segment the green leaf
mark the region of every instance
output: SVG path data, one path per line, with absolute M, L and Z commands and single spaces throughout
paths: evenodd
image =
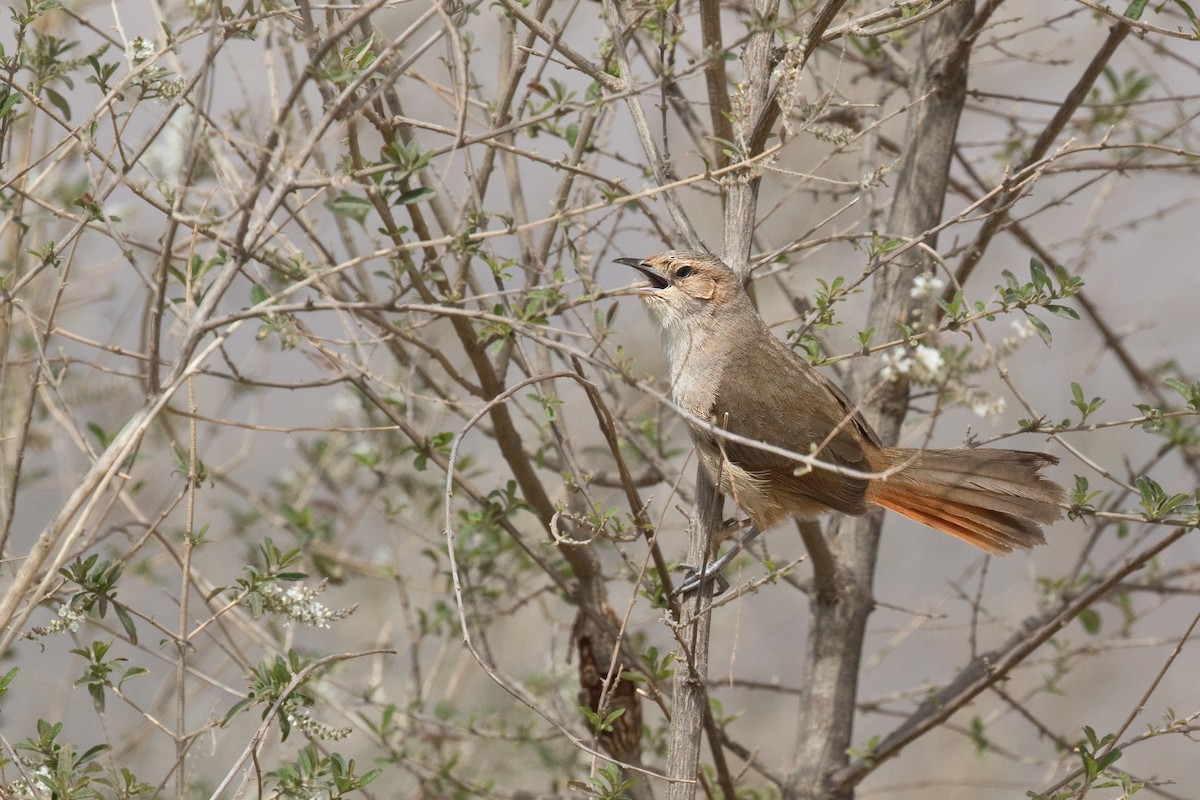
M 1122 750 L 1114 748 L 1098 760 L 1098 765 L 1101 770 L 1105 770 L 1119 759 L 1122 755 Z
M 1082 611 L 1079 616 L 1080 621 L 1087 633 L 1094 635 L 1099 634 L 1101 627 L 1101 615 L 1090 607 Z
M 430 187 L 420 187 L 415 189 L 405 191 L 401 193 L 395 201 L 395 205 L 410 205 L 415 204 L 431 197 L 436 194 L 436 190 Z
M 613 723 L 622 716 L 623 716 L 626 710 L 625 708 L 618 708 L 609 714 L 598 727 L 602 731 L 613 731 Z
M 1052 283 L 1046 271 L 1046 266 L 1041 260 L 1036 257 L 1031 257 L 1030 266 L 1031 280 L 1036 290 L 1052 291 Z
M 80 767 L 93 760 L 101 754 L 110 750 L 109 745 L 105 744 L 98 744 L 88 749 L 76 759 L 75 766 Z
M 1126 17 L 1133 20 L 1139 20 L 1147 4 L 1147 0 L 1133 0 L 1125 12 Z
M 352 219 L 362 225 L 373 206 L 370 201 L 364 198 L 348 194 L 342 194 L 326 203 L 326 208 L 335 214 Z
M 1200 411 L 1200 381 L 1189 384 L 1174 378 L 1166 378 L 1164 382 L 1180 394 L 1187 404 L 1193 410 Z
M 66 100 L 60 94 L 49 88 L 44 88 L 47 98 L 62 114 L 66 120 L 70 120 L 71 116 L 70 108 Z
M 1080 754 L 1083 765 L 1085 778 L 1090 783 L 1095 779 L 1099 771 L 1099 768 L 1095 758 L 1089 752 L 1083 751 Z
M 1053 304 L 1046 304 L 1044 307 L 1056 315 L 1067 319 L 1076 320 L 1080 319 L 1079 313 L 1071 307 Z
M 884 255 L 902 246 L 904 242 L 900 239 L 883 237 L 876 231 L 872 231 L 872 239 L 869 251 L 872 257 L 876 257 Z
M 131 643 L 135 645 L 138 643 L 138 639 L 136 627 L 132 618 L 123 605 L 114 601 L 113 606 L 114 611 Z
M 7 692 L 9 684 L 12 682 L 20 671 L 18 667 L 14 667 L 2 676 L 0 676 L 0 698 L 3 698 Z
M 971 719 L 971 737 L 975 744 L 977 756 L 982 758 L 989 749 L 990 744 L 986 736 L 984 723 L 981 717 L 977 715 Z
M 365 786 L 375 780 L 383 772 L 383 768 L 375 768 L 365 773 L 358 779 L 356 788 L 360 788 Z
M 1159 520 L 1175 511 L 1181 514 L 1190 514 L 1195 513 L 1195 507 L 1187 502 L 1193 498 L 1187 494 L 1167 494 L 1157 482 L 1146 476 L 1135 479 L 1135 484 L 1141 496 L 1140 504 L 1148 521 Z
M 1090 401 L 1086 400 L 1081 386 L 1077 382 L 1072 382 L 1071 387 L 1073 397 L 1072 404 L 1082 413 L 1081 424 L 1086 421 L 1087 418 L 1104 404 L 1105 400 L 1101 397 L 1093 397 Z
M 251 287 L 250 294 L 251 305 L 257 305 L 267 300 L 270 296 L 269 291 L 261 285 L 256 283 Z
M 0 95 L 0 117 L 8 115 L 16 105 L 22 102 L 23 97 L 15 92 L 12 92 L 5 95 Z
M 96 439 L 102 448 L 107 448 L 111 442 L 113 437 L 99 425 L 93 422 L 87 422 L 86 426 L 89 431 Z
M 1052 342 L 1052 335 L 1049 329 L 1044 322 L 1030 312 L 1025 311 L 1026 316 L 1035 331 L 1048 347 Z
M 222 727 L 226 726 L 236 715 L 256 702 L 256 698 L 250 697 L 239 701 L 233 705 L 219 724 Z

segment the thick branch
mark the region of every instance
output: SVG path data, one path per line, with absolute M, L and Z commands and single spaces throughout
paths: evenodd
M 702 45 L 706 60 L 704 71 L 710 110 L 713 135 L 719 140 L 730 143 L 733 139 L 732 113 L 724 61 L 722 57 L 723 49 L 719 0 L 702 0 L 700 7 L 700 16 Z M 717 163 L 721 166 L 727 165 L 729 160 L 725 148 L 717 145 Z
M 882 514 L 843 520 L 831 544 L 836 573 L 824 583 L 833 589 L 813 593 L 795 760 L 782 793 L 788 798 L 841 799 L 853 797 L 854 782 L 831 782 L 832 775 L 845 765 L 852 738 L 859 666 L 867 621 L 873 607 L 873 579 Z M 905 137 L 905 158 L 900 169 L 888 227 L 891 233 L 906 236 L 922 234 L 940 222 L 954 140 L 966 93 L 966 59 L 969 46 L 963 38 L 972 21 L 973 3 L 963 2 L 932 18 L 923 28 L 919 60 L 909 90 L 912 98 L 926 98 L 912 109 Z M 912 261 L 896 261 L 877 271 L 873 285 L 873 300 L 867 325 L 886 333 L 894 331 L 898 323 L 910 321 L 915 311 L 909 289 L 913 278 L 922 267 L 920 252 L 914 249 Z M 874 405 L 865 409 L 885 443 L 895 443 L 907 406 L 907 386 L 893 382 L 874 394 Z M 867 397 L 875 380 L 875 364 L 863 359 L 850 376 L 853 397 Z
M 722 254 L 726 263 L 745 279 L 749 272 L 749 254 L 755 228 L 760 176 L 752 168 L 733 174 L 726 183 L 724 225 Z M 754 121 L 771 116 L 775 105 L 773 93 L 769 91 L 772 63 L 771 54 L 774 38 L 774 29 L 764 27 L 752 32 L 743 53 L 745 69 L 744 81 L 737 91 L 745 95 L 741 100 L 750 111 L 748 123 L 751 128 L 738 134 L 745 137 L 746 155 L 761 152 L 766 140 L 757 141 L 754 136 Z M 759 0 L 755 4 L 754 17 L 760 20 L 774 19 L 778 12 L 778 0 Z
M 708 710 L 707 683 L 711 613 L 701 607 L 709 604 L 714 583 L 710 581 L 703 584 L 684 606 L 684 612 L 689 618 L 689 624 L 677 633 L 680 655 L 675 673 L 667 767 L 667 774 L 671 781 L 667 795 L 670 800 L 691 800 L 696 794 L 701 737 Z M 703 568 L 710 559 L 710 543 L 714 541 L 722 525 L 721 513 L 722 499 L 706 472 L 700 466 L 697 477 L 697 503 L 688 557 L 690 562 Z

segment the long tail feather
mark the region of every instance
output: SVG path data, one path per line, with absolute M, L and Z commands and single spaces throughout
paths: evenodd
M 992 554 L 1005 554 L 1017 549 L 1026 549 L 1045 542 L 1041 526 L 1061 518 L 1065 497 L 1062 487 L 1041 475 L 1041 468 L 1058 462 L 1052 455 L 1031 452 L 987 449 L 919 450 L 888 448 L 883 451 L 886 463 L 901 470 L 888 478 L 872 480 L 865 495 L 867 500 L 970 543 Z

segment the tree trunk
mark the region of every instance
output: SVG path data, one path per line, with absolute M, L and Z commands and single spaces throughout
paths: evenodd
M 830 778 L 847 760 L 847 750 L 854 746 L 853 724 L 861 656 L 867 622 L 873 607 L 873 578 L 883 512 L 876 511 L 862 517 L 842 519 L 830 544 L 834 574 L 815 581 L 811 597 L 808 647 L 805 657 L 796 758 L 784 787 L 784 797 L 808 800 L 845 800 L 854 796 L 854 785 L 831 786 Z M 961 2 L 928 21 L 922 30 L 919 59 L 909 88 L 913 102 L 905 137 L 904 152 L 886 235 L 916 238 L 940 223 L 952 149 L 966 91 L 966 62 L 971 44 L 962 37 L 972 22 L 973 3 Z M 927 259 L 915 248 L 907 251 L 903 261 L 878 264 L 872 285 L 873 299 L 867 323 L 887 339 L 897 333 L 897 323 L 911 321 L 915 308 L 909 291 L 914 277 L 926 268 Z M 865 412 L 885 443 L 895 444 L 907 409 L 907 386 L 901 381 L 882 386 Z M 848 383 L 851 397 L 865 398 L 877 380 L 877 363 L 863 358 L 855 364 Z

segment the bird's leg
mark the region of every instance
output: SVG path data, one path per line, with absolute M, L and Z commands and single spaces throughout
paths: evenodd
M 717 586 L 713 596 L 719 595 L 728 589 L 728 582 L 721 573 L 726 566 L 748 545 L 761 533 L 758 527 L 752 523 L 749 528 L 740 538 L 736 539 L 727 551 L 702 571 L 693 565 L 681 564 L 676 568 L 689 573 L 681 584 L 673 593 L 673 596 L 689 593 L 696 590 L 709 581 L 717 581 Z

